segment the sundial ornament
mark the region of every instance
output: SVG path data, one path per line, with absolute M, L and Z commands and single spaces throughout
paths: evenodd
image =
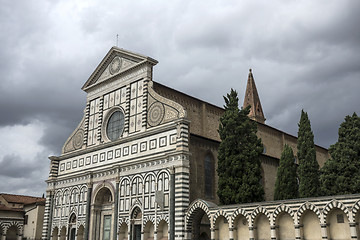
M 120 57 L 115 57 L 112 61 L 109 68 L 110 73 L 113 75 L 119 72 L 122 64 L 122 61 Z

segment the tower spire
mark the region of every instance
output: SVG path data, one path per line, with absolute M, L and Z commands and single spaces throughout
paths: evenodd
M 252 69 L 249 69 L 249 73 L 248 78 L 246 90 L 244 100 L 243 106 L 244 108 L 250 105 L 251 106 L 249 114 L 250 119 L 254 120 L 261 123 L 265 123 L 265 119 L 260 100 L 255 83 L 252 72 Z

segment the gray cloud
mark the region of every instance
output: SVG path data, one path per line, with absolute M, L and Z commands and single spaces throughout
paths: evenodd
M 24 159 L 19 156 L 15 154 L 5 155 L 0 161 L 0 186 L 1 192 L 4 192 L 18 194 L 30 194 L 36 196 L 40 196 L 45 193 L 46 187 L 45 181 L 48 177 L 47 175 L 49 171 L 49 162 L 50 161 L 46 160 L 47 152 L 41 152 L 34 157 L 34 159 Z

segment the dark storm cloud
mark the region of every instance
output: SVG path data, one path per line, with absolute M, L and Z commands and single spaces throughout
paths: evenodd
M 360 2 L 351 0 L 318 2 L 314 1 L 153 1 L 35 1 L 0 1 L 0 72 L 2 77 L 0 83 L 0 128 L 28 126 L 37 121 L 41 122 L 42 134 L 33 142 L 42 149 L 27 162 L 21 152 L 0 152 L 1 165 L 9 170 L 0 174 L 0 188 L 28 194 L 42 192 L 49 169 L 47 156 L 60 153 L 63 144 L 81 120 L 87 96 L 80 89 L 110 48 L 116 44 L 116 33 L 120 47 L 159 59 L 159 64 L 154 67 L 154 80 L 219 106 L 223 105 L 223 96 L 232 88 L 238 89 L 240 102 L 243 100 L 248 70 L 252 68 L 268 124 L 296 136 L 301 109 L 308 111 L 317 144 L 327 147 L 337 140 L 337 130 L 345 115 L 360 111 L 358 90 L 360 85 L 360 34 L 358 30 Z M 16 162 L 20 165 L 16 171 Z

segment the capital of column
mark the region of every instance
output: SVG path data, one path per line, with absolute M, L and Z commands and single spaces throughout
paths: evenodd
M 173 166 L 172 165 L 169 169 L 170 174 L 175 174 L 175 167 Z
M 88 189 L 93 187 L 93 185 L 92 181 L 87 183 L 86 184 Z
M 349 222 L 349 226 L 352 227 L 356 227 L 356 222 Z

